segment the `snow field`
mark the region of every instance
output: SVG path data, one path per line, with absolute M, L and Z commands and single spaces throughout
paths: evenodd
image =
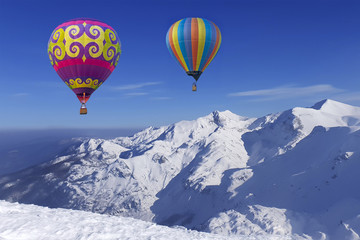
M 261 239 L 263 238 L 248 237 L 244 236 L 230 237 L 188 230 L 182 227 L 172 228 L 156 225 L 156 224 L 135 219 L 115 216 L 104 215 L 93 213 L 74 210 L 60 209 L 51 209 L 44 207 L 6 202 L 0 200 L 0 239 L 3 240 L 98 240 L 222 240 Z M 271 237 L 265 239 L 279 239 Z

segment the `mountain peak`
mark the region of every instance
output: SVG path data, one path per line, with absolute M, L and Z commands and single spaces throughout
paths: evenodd
M 224 126 L 232 125 L 236 123 L 238 124 L 240 120 L 245 122 L 245 121 L 249 120 L 249 118 L 240 116 L 228 110 L 222 111 L 214 110 L 211 114 L 207 115 L 207 118 L 209 118 L 213 120 L 216 124 L 223 127 Z
M 356 114 L 356 115 L 360 114 L 360 108 L 355 106 L 350 105 L 333 100 L 329 99 L 325 99 L 323 100 L 318 102 L 311 107 L 312 108 L 316 110 L 321 110 L 321 111 L 337 115 L 349 115 Z
M 320 110 L 324 107 L 328 106 L 329 105 L 337 105 L 342 104 L 340 105 L 344 104 L 330 99 L 324 99 L 314 104 L 311 108 L 318 110 Z
M 220 110 L 216 110 L 211 113 L 215 116 L 224 115 L 236 115 L 230 111 L 231 110 L 219 111 Z

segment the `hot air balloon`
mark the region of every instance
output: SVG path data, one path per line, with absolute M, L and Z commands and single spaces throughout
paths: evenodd
M 100 21 L 86 18 L 80 18 L 65 22 L 58 26 L 52 33 L 48 43 L 48 52 L 51 63 L 57 73 L 64 82 L 76 95 L 81 103 L 80 114 L 87 114 L 86 103 L 94 91 L 99 88 L 114 70 L 118 62 L 121 52 L 120 46 L 121 46 L 118 36 L 114 29 L 108 25 Z
M 167 46 L 171 54 L 180 64 L 187 74 L 195 79 L 192 90 L 196 92 L 196 83 L 202 73 L 213 59 L 218 52 L 221 42 L 221 34 L 219 28 L 211 21 L 201 18 L 185 18 L 178 21 L 171 26 L 167 33 L 166 40 Z

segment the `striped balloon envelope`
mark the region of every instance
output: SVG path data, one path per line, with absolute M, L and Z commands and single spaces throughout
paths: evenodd
M 221 42 L 221 34 L 219 28 L 211 21 L 201 18 L 185 18 L 178 21 L 171 26 L 167 33 L 166 40 L 167 46 L 171 54 L 177 60 L 188 75 L 193 77 L 197 81 L 202 73 L 210 63 L 218 52 Z M 196 84 L 194 91 L 196 91 Z
M 101 86 L 113 71 L 118 63 L 121 52 L 121 46 L 119 38 L 117 34 L 113 28 L 105 23 L 94 19 L 84 18 L 80 18 L 61 23 L 52 33 L 48 43 L 48 53 L 52 66 L 63 81 L 76 95 L 82 104 L 80 111 L 81 114 L 86 114 L 87 112 L 85 104 L 95 90 Z

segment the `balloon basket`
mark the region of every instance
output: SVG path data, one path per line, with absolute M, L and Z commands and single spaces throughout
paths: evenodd
M 87 108 L 81 108 L 80 111 L 80 115 L 86 115 L 87 113 Z
M 197 91 L 197 87 L 195 83 L 192 85 L 192 91 Z
M 80 115 L 84 115 L 87 114 L 87 109 L 85 103 L 82 103 L 80 110 Z

